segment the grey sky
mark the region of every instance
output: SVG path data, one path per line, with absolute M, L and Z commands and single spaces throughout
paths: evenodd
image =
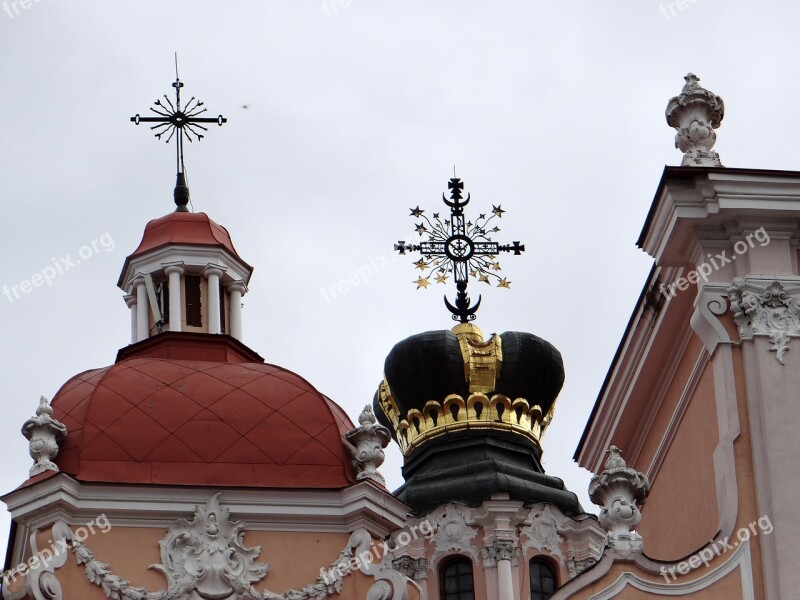
M 409 206 L 438 210 L 454 163 L 477 212 L 504 205 L 501 240 L 523 240 L 528 252 L 501 260 L 513 290 L 484 287 L 478 324 L 486 333 L 520 329 L 540 335 L 562 350 L 567 376 L 552 426 L 544 438 L 546 470 L 562 478 L 592 511 L 585 492 L 589 476 L 570 459 L 652 261 L 634 246 L 664 165 L 681 160 L 662 112 L 690 70 L 727 103 L 716 149 L 727 167 L 798 169 L 798 3 L 726 1 L 434 2 L 371 0 L 294 2 L 132 2 L 45 0 L 27 5 L 0 4 L 0 199 L 4 211 L 0 286 L 14 286 L 107 233 L 115 244 L 12 302 L 0 295 L 3 376 L 0 490 L 6 493 L 24 481 L 31 463 L 19 426 L 34 413 L 40 394 L 50 398 L 72 374 L 113 363 L 116 350 L 129 342 L 129 316 L 116 282 L 125 257 L 137 246 L 146 222 L 173 210 L 174 150 L 128 120 L 172 87 L 174 50 L 178 52 L 185 93 L 203 99 L 212 114 L 224 113 L 230 122 L 187 150 L 186 160 L 194 208 L 229 228 L 240 255 L 256 267 L 244 308 L 245 342 L 271 362 L 298 372 L 356 417 L 381 380 L 383 359 L 396 341 L 418 332 L 452 326 L 442 302 L 443 285 L 416 292 L 411 257 L 392 259 L 392 243 L 413 238 Z M 381 265 L 368 280 L 334 299 L 321 292 L 368 264 Z M 382 471 L 393 488 L 401 483 L 399 451 L 393 448 Z M 0 518 L 0 539 L 7 539 L 8 516 Z

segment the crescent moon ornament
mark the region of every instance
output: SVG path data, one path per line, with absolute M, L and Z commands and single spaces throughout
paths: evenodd
M 500 263 L 496 258 L 500 252 L 509 252 L 518 255 L 526 248 L 519 242 L 501 245 L 488 237 L 489 233 L 496 233 L 500 228 L 487 226 L 494 218 L 501 218 L 503 211 L 498 204 L 489 215 L 480 214 L 474 223 L 465 219 L 464 208 L 471 200 L 471 193 L 462 198 L 463 182 L 458 178 L 454 177 L 449 180 L 450 199 L 443 193 L 442 200 L 450 209 L 450 219 L 442 220 L 435 211 L 430 218 L 418 207 L 410 209 L 412 218 L 419 219 L 415 230 L 424 239 L 418 244 L 407 244 L 402 241 L 395 244 L 395 250 L 402 254 L 419 251 L 423 258 L 413 264 L 422 271 L 420 278 L 425 280 L 437 272 L 436 283 L 447 283 L 448 274 L 452 274 L 457 290 L 454 304 L 445 295 L 444 302 L 453 319 L 465 323 L 474 320 L 482 298 L 472 305 L 466 291 L 470 276 L 488 284 L 493 277 L 500 287 L 508 287 L 506 278 L 499 275 Z M 426 285 L 418 285 L 418 289 L 429 287 Z

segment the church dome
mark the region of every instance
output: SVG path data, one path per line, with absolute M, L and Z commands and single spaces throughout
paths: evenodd
M 394 493 L 418 515 L 447 501 L 475 506 L 501 492 L 526 503 L 549 502 L 556 503 L 566 515 L 582 512 L 576 496 L 565 488 L 562 480 L 545 474 L 541 462 L 541 436 L 551 421 L 557 396 L 564 382 L 564 369 L 561 355 L 555 347 L 531 333 L 507 332 L 484 339 L 481 330 L 473 324 L 461 323 L 449 331 L 431 331 L 412 336 L 396 344 L 385 360 L 384 377 L 373 400 L 376 416 L 391 432 L 404 454 L 403 475 L 406 483 Z
M 441 400 L 454 393 L 466 398 L 470 393 L 461 341 L 456 334 L 448 330 L 437 330 L 414 335 L 396 344 L 385 360 L 384 370 L 386 379 L 401 412 L 405 414 L 412 409 L 422 411 L 430 400 Z M 560 353 L 551 344 L 535 335 L 523 332 L 505 332 L 499 335 L 500 367 L 498 375 L 486 391 L 490 395 L 501 394 L 511 399 L 524 398 L 533 406 L 538 405 L 545 414 L 550 410 L 564 382 L 564 369 Z
M 168 332 L 122 350 L 115 365 L 78 374 L 63 385 L 52 401 L 53 416 L 66 426 L 68 433 L 55 460 L 60 470 L 82 481 L 145 484 L 197 485 L 275 488 L 343 488 L 356 481 L 351 459 L 345 447 L 344 434 L 354 427 L 342 409 L 300 376 L 278 366 L 257 362 L 257 354 L 228 336 Z
M 452 330 L 431 331 L 414 335 L 396 344 L 385 360 L 383 381 L 374 399 L 375 411 L 382 423 L 389 428 L 407 456 L 428 441 L 461 429 L 498 429 L 521 434 L 539 447 L 540 435 L 550 422 L 556 398 L 564 383 L 564 369 L 561 355 L 553 345 L 535 335 L 523 332 L 507 332 L 492 336 L 486 342 L 477 326 L 470 324 L 461 324 Z
M 226 251 L 245 266 L 253 270 L 239 255 L 234 246 L 228 230 L 223 226 L 210 219 L 206 213 L 199 213 L 175 211 L 157 219 L 153 219 L 147 223 L 141 240 L 137 248 L 126 258 L 123 270 L 123 277 L 128 266 L 133 259 L 158 249 L 171 246 L 198 246 L 221 249 Z
M 172 244 L 202 245 L 222 247 L 238 258 L 240 258 L 232 243 L 231 237 L 226 228 L 216 223 L 204 213 L 180 212 L 175 211 L 160 218 L 149 221 L 145 228 L 142 240 L 131 256 L 136 256 L 157 248 Z

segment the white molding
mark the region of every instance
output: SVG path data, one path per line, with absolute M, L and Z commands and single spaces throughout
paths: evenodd
M 752 562 L 748 539 L 739 545 L 727 561 L 704 575 L 696 579 L 688 580 L 688 575 L 670 583 L 655 582 L 643 579 L 629 571 L 623 572 L 617 580 L 609 587 L 591 596 L 588 600 L 608 600 L 614 598 L 625 588 L 630 586 L 644 592 L 661 596 L 683 596 L 704 590 L 708 588 L 728 575 L 738 569 L 741 577 L 742 595 L 740 600 L 755 600 L 752 572 Z
M 756 502 L 759 515 L 774 515 L 774 503 L 770 479 L 769 458 L 765 440 L 768 436 L 764 423 L 762 385 L 758 350 L 754 344 L 745 344 L 742 348 L 744 368 L 745 389 L 747 401 L 750 441 L 753 464 L 753 473 Z M 762 537 L 760 543 L 762 572 L 766 598 L 778 597 L 780 584 L 778 570 L 779 559 L 775 536 Z
M 227 270 L 226 275 L 220 279 L 224 283 L 241 280 L 247 284 L 252 274 L 252 269 L 223 248 L 180 244 L 170 244 L 134 257 L 128 261 L 119 281 L 119 287 L 127 293 L 131 293 L 132 279 L 137 272 L 148 273 L 155 273 L 163 271 L 166 264 L 183 263 L 187 274 L 200 274 L 209 263 L 214 263 Z
M 13 518 L 21 527 L 42 528 L 49 526 L 58 518 L 73 526 L 83 524 L 103 513 L 116 525 L 161 528 L 173 523 L 176 515 L 188 517 L 193 514 L 195 505 L 204 503 L 217 488 L 88 484 L 82 483 L 62 473 L 34 485 L 10 493 L 3 497 Z M 246 520 L 252 530 L 324 532 L 350 532 L 359 527 L 367 528 L 370 532 L 382 537 L 404 525 L 409 508 L 390 494 L 365 480 L 342 490 L 225 489 L 225 502 L 237 519 Z
M 696 333 L 705 346 L 709 355 L 713 356 L 719 343 L 731 343 L 731 338 L 727 331 L 718 318 L 726 313 L 728 309 L 728 293 L 726 285 L 710 284 L 705 284 L 699 292 L 695 304 L 695 309 L 690 320 L 691 329 Z
M 700 291 L 690 323 L 692 328 L 702 340 L 709 355 L 714 381 L 714 396 L 716 408 L 719 441 L 713 452 L 713 461 L 719 520 L 717 539 L 731 535 L 734 530 L 738 512 L 738 492 L 734 443 L 741 433 L 738 412 L 738 400 L 730 336 L 718 318 L 728 311 L 727 287 L 721 284 L 706 284 Z

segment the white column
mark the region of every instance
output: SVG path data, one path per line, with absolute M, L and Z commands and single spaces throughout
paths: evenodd
M 238 340 L 242 341 L 242 296 L 246 289 L 243 282 L 240 281 L 229 284 L 227 288 L 229 295 L 230 327 L 230 332 L 232 336 Z
M 143 277 L 138 277 L 134 282 L 136 290 L 137 331 L 136 342 L 149 338 L 149 320 L 148 315 L 149 303 L 145 283 Z
M 174 264 L 166 267 L 165 272 L 168 277 L 169 301 L 169 331 L 181 332 L 181 325 L 182 317 L 181 288 L 180 286 L 181 276 L 184 272 L 183 266 Z
M 497 579 L 497 600 L 516 600 L 514 590 L 512 570 L 512 561 L 515 551 L 515 545 L 512 540 L 502 539 L 495 539 L 491 546 L 488 547 L 489 553 L 496 567 Z
M 504 558 L 497 561 L 498 589 L 498 600 L 514 600 L 511 562 L 510 558 L 506 559 Z
M 221 269 L 210 264 L 203 272 L 207 280 L 208 316 L 208 333 L 217 334 L 221 334 L 220 311 L 219 280 L 223 273 Z
M 137 341 L 137 319 L 136 296 L 132 294 L 130 295 L 125 295 L 124 298 L 126 304 L 130 310 L 131 320 L 131 345 Z

